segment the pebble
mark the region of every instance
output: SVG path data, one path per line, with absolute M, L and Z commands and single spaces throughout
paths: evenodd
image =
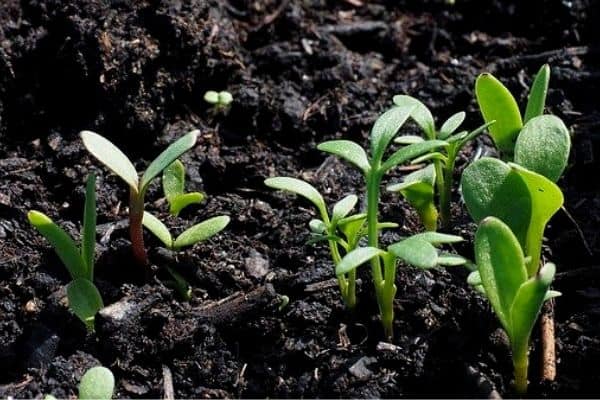
M 245 258 L 244 262 L 246 271 L 250 276 L 254 278 L 259 279 L 263 277 L 268 273 L 269 269 L 269 261 L 258 252 L 253 249 L 249 257 Z
M 367 367 L 370 365 L 377 362 L 377 359 L 373 357 L 369 357 L 363 356 L 354 364 L 349 368 L 349 371 L 353 376 L 362 381 L 368 380 L 374 373 Z

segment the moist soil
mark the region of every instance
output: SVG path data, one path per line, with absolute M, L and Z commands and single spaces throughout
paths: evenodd
M 560 184 L 565 193 L 567 213 L 560 210 L 547 229 L 543 256 L 559 267 L 554 287 L 564 294 L 554 302 L 558 374 L 554 382 L 540 382 L 538 329 L 534 330 L 530 374 L 530 397 L 598 397 L 600 377 L 600 234 L 600 174 L 599 42 L 600 2 L 592 0 L 543 0 L 521 1 L 471 0 L 442 1 L 288 0 L 248 1 L 4 0 L 0 6 L 0 396 L 37 397 L 50 393 L 57 397 L 73 397 L 83 371 L 100 363 L 115 372 L 117 397 L 158 398 L 173 389 L 175 397 L 510 397 L 512 369 L 506 340 L 487 302 L 466 284 L 467 271 L 459 267 L 425 271 L 399 266 L 394 339 L 388 344 L 382 335 L 367 269 L 360 272 L 359 305 L 353 314 L 345 311 L 334 281 L 332 265 L 324 245 L 309 245 L 308 221 L 316 214 L 306 201 L 265 188 L 263 178 L 278 175 L 298 176 L 315 184 L 330 203 L 352 192 L 363 198 L 363 179 L 347 165 L 316 150 L 317 142 L 344 137 L 366 145 L 370 127 L 395 94 L 407 93 L 420 98 L 442 120 L 460 110 L 468 112 L 465 126 L 472 128 L 482 123 L 473 100 L 474 78 L 483 71 L 493 71 L 524 104 L 532 76 L 545 61 L 553 66 L 547 111 L 563 118 L 574 134 L 570 165 Z M 188 208 L 177 217 L 169 217 L 158 179 L 147 195 L 147 209 L 164 219 L 174 233 L 211 216 L 227 213 L 233 221 L 221 235 L 176 255 L 167 254 L 152 236 L 145 237 L 153 267 L 144 271 L 133 262 L 127 237 L 127 188 L 84 150 L 77 132 L 89 128 L 113 140 L 142 170 L 167 144 L 194 127 L 200 129 L 199 145 L 182 157 L 188 173 L 187 190 L 205 191 L 206 202 Z M 79 237 L 86 174 L 98 174 L 98 235 L 96 283 L 108 307 L 96 319 L 96 333 L 89 333 L 65 306 L 66 271 L 46 241 L 27 224 L 26 213 L 33 208 L 48 214 L 75 237 Z M 381 218 L 399 223 L 400 228 L 383 235 L 384 244 L 422 230 L 415 214 L 397 195 L 382 194 Z M 471 240 L 475 228 L 455 191 L 451 231 Z M 175 269 L 193 285 L 193 299 L 187 303 L 171 288 L 165 266 Z M 229 90 L 235 99 L 229 110 L 214 110 L 202 100 L 205 90 Z M 469 161 L 490 151 L 489 140 L 482 138 L 462 152 L 456 177 Z M 472 258 L 468 241 L 454 249 Z M 396 181 L 405 173 L 400 168 L 385 180 Z M 282 295 L 289 296 L 289 304 L 282 308 Z M 416 127 L 408 125 L 403 132 L 416 133 Z

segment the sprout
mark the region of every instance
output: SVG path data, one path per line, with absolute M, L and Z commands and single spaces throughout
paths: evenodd
M 51 244 L 68 271 L 72 280 L 66 287 L 69 306 L 75 315 L 86 325 L 89 330 L 93 330 L 95 314 L 104 306 L 100 293 L 93 283 L 96 224 L 96 209 L 95 176 L 91 174 L 87 178 L 81 250 L 70 236 L 47 216 L 39 211 L 29 211 L 28 216 L 29 223 L 39 231 Z
M 150 182 L 184 153 L 195 145 L 199 131 L 195 130 L 188 133 L 173 143 L 158 156 L 148 167 L 140 180 L 136 170 L 131 162 L 112 142 L 93 132 L 83 131 L 80 135 L 84 145 L 90 153 L 127 183 L 130 189 L 129 213 L 130 235 L 134 256 L 140 264 L 147 265 L 148 261 L 143 239 L 142 221 L 144 213 L 144 198 Z
M 182 162 L 178 160 L 176 160 L 163 171 L 162 180 L 163 190 L 170 207 L 169 211 L 172 215 L 176 216 L 180 213 L 182 209 L 192 204 L 196 204 L 202 202 L 206 196 L 203 193 L 197 192 L 184 193 L 185 173 L 185 168 Z
M 217 108 L 225 108 L 233 101 L 233 97 L 230 92 L 226 91 L 222 91 L 218 92 L 217 91 L 209 90 L 204 95 L 204 100 L 208 103 L 213 105 Z
M 115 380 L 111 371 L 105 367 L 97 366 L 90 369 L 82 376 L 79 387 L 79 400 L 108 400 L 112 398 L 114 391 Z

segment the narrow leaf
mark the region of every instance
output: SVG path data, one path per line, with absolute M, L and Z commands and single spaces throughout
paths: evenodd
M 28 217 L 29 223 L 37 229 L 50 243 L 65 266 L 73 279 L 82 278 L 86 278 L 88 274 L 86 264 L 82 257 L 76 244 L 68 234 L 43 213 L 36 211 L 28 211 Z
M 524 120 L 525 124 L 532 118 L 543 115 L 550 78 L 550 68 L 548 64 L 544 64 L 537 73 L 529 93 L 527 105 Z
M 437 264 L 443 266 L 458 266 L 463 265 L 467 263 L 467 259 L 459 255 L 455 254 L 442 252 L 442 253 L 438 255 L 438 257 Z
M 184 300 L 189 301 L 192 296 L 192 291 L 191 287 L 185 278 L 180 274 L 173 269 L 167 266 L 165 266 L 167 270 L 173 279 L 172 283 L 175 289 L 180 295 Z
M 370 139 L 372 160 L 380 161 L 383 157 L 384 153 L 391 141 L 406 121 L 414 109 L 414 106 L 396 106 L 382 114 L 375 123 L 371 131 Z
M 382 171 L 386 171 L 396 166 L 404 163 L 440 147 L 447 146 L 447 142 L 439 140 L 429 140 L 425 142 L 413 144 L 402 148 L 393 153 L 381 167 Z
M 440 139 L 446 139 L 457 130 L 464 121 L 465 117 L 466 117 L 466 113 L 461 111 L 461 112 L 456 113 L 447 119 L 444 123 L 440 129 L 439 136 Z
M 317 146 L 319 150 L 336 155 L 354 165 L 361 170 L 364 174 L 368 173 L 370 166 L 367 156 L 364 149 L 356 143 L 348 140 L 334 140 L 322 143 Z
M 111 371 L 104 367 L 98 366 L 90 369 L 83 375 L 79 387 L 79 400 L 107 400 L 112 398 L 114 391 L 115 380 Z
M 102 308 L 104 307 L 100 293 L 94 284 L 88 280 L 83 278 L 79 278 L 72 281 L 67 285 L 66 290 L 70 308 L 79 319 L 84 322 L 89 330 L 94 330 L 94 321 L 96 313 Z
M 388 185 L 387 190 L 392 192 L 396 192 L 400 191 L 417 183 L 422 182 L 430 185 L 431 187 L 434 183 L 436 178 L 435 168 L 432 164 L 428 166 L 419 170 L 413 172 L 405 176 L 403 182 L 396 184 Z
M 415 135 L 403 135 L 394 139 L 394 143 L 400 144 L 403 145 L 408 145 L 416 143 L 420 143 L 426 141 L 423 137 Z
M 295 178 L 287 177 L 276 177 L 272 178 L 269 178 L 264 181 L 265 185 L 275 189 L 288 191 L 302 196 L 312 202 L 320 212 L 322 219 L 328 219 L 328 215 L 324 200 L 320 193 L 313 186 L 306 182 Z
M 480 135 L 485 132 L 487 128 L 495 123 L 496 120 L 485 123 L 474 130 L 464 135 L 461 133 L 454 135 L 447 139 L 448 142 L 460 141 L 460 148 L 470 141 L 473 140 Z
M 91 131 L 81 131 L 80 136 L 84 145 L 89 152 L 114 173 L 123 179 L 134 191 L 138 191 L 138 177 L 136 169 L 124 153 L 111 142 L 105 138 Z
M 554 290 L 548 290 L 544 298 L 544 302 L 553 298 L 559 297 L 562 296 L 562 293 Z
M 83 230 L 82 239 L 81 256 L 86 265 L 87 273 L 86 278 L 93 282 L 94 263 L 96 239 L 96 220 L 97 218 L 96 203 L 95 175 L 93 173 L 88 176 L 86 187 L 85 203 L 83 219 Z
M 190 205 L 195 204 L 201 203 L 205 198 L 205 194 L 198 192 L 191 192 L 189 193 L 182 194 L 171 199 L 169 211 L 171 215 L 177 216 L 183 209 Z
M 335 223 L 349 214 L 355 206 L 359 198 L 355 195 L 348 195 L 334 205 L 332 213 L 332 223 Z
M 149 230 L 169 249 L 173 249 L 173 242 L 172 237 L 167 227 L 157 218 L 150 213 L 145 210 L 142 221 L 143 226 Z
M 443 154 L 439 152 L 433 152 L 421 156 L 414 159 L 411 162 L 412 165 L 419 164 L 430 161 L 438 160 L 443 161 L 441 162 L 445 164 L 448 160 L 448 157 L 447 157 Z
M 428 242 L 434 245 L 456 243 L 460 242 L 465 240 L 460 236 L 435 232 L 424 232 L 419 234 L 412 236 Z
M 141 179 L 140 184 L 141 192 L 145 192 L 148 185 L 154 178 L 183 154 L 194 146 L 200 131 L 198 130 L 193 130 L 180 138 L 169 146 L 148 166 Z
M 438 253 L 435 247 L 429 242 L 418 237 L 410 237 L 388 247 L 388 251 L 407 264 L 424 269 L 428 269 L 436 267 L 438 259 Z
M 170 204 L 174 198 L 184 193 L 185 172 L 185 168 L 182 162 L 178 160 L 176 160 L 163 170 L 162 180 L 163 190 L 166 198 Z
M 395 95 L 393 99 L 394 104 L 401 107 L 415 107 L 411 113 L 411 117 L 422 129 L 428 139 L 435 139 L 436 130 L 433 116 L 430 111 L 422 102 L 415 98 L 407 95 Z
M 360 247 L 350 252 L 344 256 L 340 262 L 336 267 L 336 275 L 342 275 L 347 273 L 355 269 L 361 265 L 375 257 L 378 257 L 384 253 L 382 250 L 372 247 Z
M 203 241 L 213 236 L 221 231 L 230 223 L 230 216 L 217 216 L 204 221 L 186 230 L 175 239 L 174 248 L 177 249 Z

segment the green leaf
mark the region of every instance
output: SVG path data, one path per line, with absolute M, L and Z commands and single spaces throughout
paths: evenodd
M 338 243 L 344 247 L 345 248 L 346 248 L 346 244 L 344 240 L 340 237 L 336 235 L 320 234 L 312 234 L 310 239 L 306 242 L 307 245 L 311 245 L 318 242 L 325 241 L 333 241 Z
M 382 250 L 372 247 L 360 247 L 350 252 L 344 256 L 340 262 L 336 267 L 336 275 L 342 275 L 347 273 L 357 268 L 361 265 L 375 257 L 379 257 L 384 253 Z
M 532 201 L 530 191 L 527 185 L 515 170 L 505 163 L 497 159 L 484 157 L 469 165 L 462 174 L 461 183 L 462 194 L 468 211 L 474 220 L 478 222 L 489 216 L 497 217 L 509 226 L 524 248 L 532 214 Z
M 155 177 L 176 160 L 184 153 L 190 149 L 195 145 L 198 136 L 200 132 L 199 130 L 193 130 L 180 138 L 170 145 L 157 157 L 152 162 L 145 171 L 140 182 L 141 193 L 145 192 L 148 185 Z
M 79 387 L 79 400 L 107 400 L 112 398 L 114 391 L 114 386 L 115 382 L 114 377 L 111 371 L 104 367 L 98 366 L 90 369 L 83 375 Z
M 175 239 L 173 248 L 178 249 L 203 241 L 213 236 L 221 231 L 230 223 L 230 216 L 217 216 L 206 220 L 188 229 L 182 233 Z
M 422 102 L 415 98 L 407 95 L 395 95 L 393 99 L 394 104 L 400 107 L 415 107 L 411 113 L 412 118 L 421 128 L 425 133 L 426 137 L 429 139 L 435 139 L 436 132 L 434 120 L 433 116 L 430 111 Z
M 403 182 L 395 184 L 389 185 L 387 188 L 388 191 L 394 192 L 398 192 L 417 183 L 423 182 L 430 185 L 430 186 L 434 184 L 436 178 L 435 167 L 431 164 L 426 167 L 413 172 L 405 176 Z
M 445 139 L 447 138 L 458 129 L 463 122 L 466 116 L 466 113 L 461 111 L 461 112 L 456 113 L 447 119 L 444 123 L 440 129 L 439 136 L 440 139 Z
M 218 103 L 224 106 L 226 106 L 230 104 L 233 100 L 233 97 L 230 92 L 226 91 L 222 91 L 218 93 Z
M 312 219 L 309 223 L 310 230 L 314 233 L 321 234 L 326 233 L 327 229 L 326 225 L 322 220 L 318 219 Z
M 198 192 L 190 192 L 175 197 L 171 200 L 170 205 L 169 211 L 171 215 L 177 216 L 183 209 L 192 204 L 196 204 L 201 203 L 205 198 L 205 194 Z
M 456 254 L 442 252 L 438 256 L 437 264 L 441 266 L 458 266 L 466 264 L 468 260 L 461 256 Z
M 498 80 L 489 73 L 484 73 L 477 78 L 475 88 L 476 96 L 479 107 L 485 122 L 497 121 L 489 127 L 490 134 L 499 150 L 509 155 L 513 153 L 514 145 L 517 137 L 522 127 L 522 122 L 520 112 L 517 104 L 514 98 L 507 88 Z
M 429 242 L 418 237 L 413 236 L 403 240 L 388 247 L 388 251 L 407 264 L 424 269 L 429 269 L 437 266 L 438 258 L 438 253 L 435 247 Z
M 410 164 L 414 165 L 416 164 L 420 164 L 428 161 L 439 160 L 443 162 L 444 164 L 448 161 L 448 157 L 447 157 L 443 154 L 439 152 L 432 152 L 413 159 Z
M 73 279 L 82 278 L 86 278 L 88 274 L 88 270 L 77 246 L 70 236 L 43 213 L 36 211 L 29 211 L 27 216 L 30 224 L 38 230 L 50 243 L 65 266 Z
M 114 173 L 120 177 L 136 192 L 138 191 L 138 177 L 136 169 L 124 153 L 111 142 L 105 138 L 91 131 L 81 131 L 80 136 L 84 145 L 89 152 Z
M 487 296 L 495 312 L 506 330 L 510 333 L 510 310 L 516 294 L 520 287 L 527 279 L 527 274 L 523 252 L 520 245 L 515 236 L 508 226 L 500 220 L 494 217 L 488 217 L 481 222 L 475 236 L 475 255 L 481 280 Z
M 86 324 L 87 328 L 92 331 L 94 330 L 94 320 L 97 312 L 104 307 L 100 293 L 94 284 L 90 281 L 84 278 L 79 278 L 70 282 L 66 288 L 69 305 L 70 308 L 77 317 Z
M 513 348 L 519 349 L 526 352 L 529 342 L 529 338 L 534 325 L 542 306 L 550 285 L 554 277 L 555 271 L 555 267 L 553 263 L 548 263 L 540 270 L 540 274 L 526 281 L 520 286 L 510 309 L 511 325 L 509 332 Z
M 183 162 L 176 160 L 166 168 L 165 168 L 163 172 L 162 179 L 163 191 L 169 203 L 171 203 L 174 198 L 183 194 L 184 192 L 185 172 L 185 168 Z
M 192 296 L 192 291 L 191 287 L 185 278 L 180 274 L 171 268 L 167 266 L 165 266 L 167 270 L 173 279 L 172 283 L 175 289 L 184 300 L 189 301 Z
M 96 239 L 96 220 L 97 218 L 96 203 L 95 175 L 93 173 L 88 176 L 86 186 L 85 205 L 83 219 L 83 228 L 81 252 L 81 256 L 87 268 L 87 274 L 86 278 L 93 282 L 94 262 Z
M 206 102 L 214 105 L 219 103 L 219 93 L 213 90 L 208 90 L 210 91 L 206 91 L 204 95 L 204 99 Z
M 537 74 L 530 90 L 524 120 L 525 124 L 531 119 L 535 117 L 543 115 L 550 78 L 550 68 L 548 64 L 544 64 L 540 69 Z
M 487 128 L 495 123 L 495 121 L 492 121 L 485 123 L 474 130 L 466 134 L 466 135 L 462 132 L 452 136 L 446 140 L 451 143 L 456 141 L 460 141 L 459 148 L 462 148 L 465 144 L 474 139 L 483 133 L 484 133 Z
M 364 149 L 356 143 L 348 140 L 334 140 L 322 143 L 317 146 L 319 150 L 336 155 L 352 164 L 361 170 L 366 175 L 370 169 L 370 164 Z
M 407 175 L 402 183 L 388 186 L 387 191 L 400 192 L 412 207 L 416 209 L 423 223 L 428 230 L 435 230 L 437 226 L 437 211 L 434 204 L 434 193 L 435 195 L 434 185 L 436 174 L 433 164 Z
M 394 143 L 400 144 L 403 145 L 408 145 L 416 143 L 420 143 L 426 141 L 423 137 L 414 135 L 403 135 L 394 139 Z
M 554 298 L 562 296 L 562 293 L 554 290 L 548 290 L 545 295 L 544 300 L 544 302 L 553 298 Z
M 375 123 L 372 129 L 370 138 L 372 161 L 378 161 L 382 160 L 384 153 L 391 141 L 406 121 L 414 109 L 414 106 L 404 106 L 400 107 L 396 106 L 382 114 Z
M 434 245 L 445 244 L 457 243 L 465 240 L 460 236 L 435 232 L 422 232 L 424 233 L 417 234 L 412 236 L 428 242 Z
M 319 192 L 313 186 L 306 182 L 295 178 L 287 177 L 275 177 L 273 178 L 269 178 L 264 181 L 265 185 L 275 189 L 288 191 L 299 195 L 309 200 L 316 206 L 320 213 L 323 220 L 329 220 L 325 203 L 323 198 Z
M 388 158 L 381 167 L 384 172 L 396 166 L 404 163 L 440 147 L 447 146 L 447 142 L 439 140 L 430 140 L 420 143 L 416 143 L 399 149 Z
M 172 237 L 167 227 L 157 218 L 150 213 L 146 211 L 144 211 L 142 222 L 143 226 L 152 232 L 168 249 L 172 249 L 174 244 Z
M 481 277 L 479 273 L 479 271 L 474 271 L 470 273 L 467 278 L 467 283 L 472 286 L 482 285 L 482 282 Z
M 561 119 L 552 115 L 543 115 L 530 119 L 522 129 L 515 146 L 515 150 L 514 159 L 516 163 L 530 170 L 540 174 L 555 182 L 560 178 L 567 164 L 571 146 L 569 131 Z
M 352 210 L 355 206 L 358 200 L 357 196 L 352 194 L 345 197 L 334 205 L 332 213 L 332 223 L 337 223 L 341 219 L 347 216 Z
M 338 228 L 344 235 L 350 243 L 357 243 L 360 238 L 361 233 L 365 225 L 366 219 L 366 214 L 358 214 L 351 217 L 345 218 L 338 222 Z

